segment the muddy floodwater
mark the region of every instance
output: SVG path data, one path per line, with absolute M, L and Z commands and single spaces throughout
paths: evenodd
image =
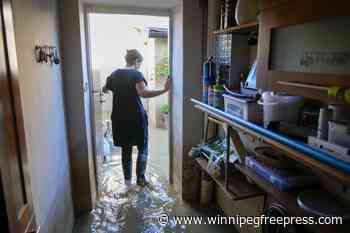
M 101 196 L 95 208 L 90 215 L 77 221 L 75 233 L 85 233 L 89 232 L 98 233 L 142 233 L 162 233 L 173 232 L 180 233 L 191 232 L 195 233 L 216 232 L 235 232 L 233 226 L 215 225 L 180 225 L 170 221 L 166 224 L 158 222 L 158 218 L 166 213 L 170 216 L 214 216 L 221 214 L 215 206 L 207 207 L 194 207 L 186 203 L 182 202 L 169 186 L 166 178 L 157 175 L 157 169 L 150 164 L 147 169 L 147 175 L 151 187 L 141 188 L 134 184 L 129 190 L 125 186 L 122 172 L 120 156 L 114 156 L 108 162 L 100 166 L 99 179 Z M 133 183 L 135 184 L 135 170 L 133 176 Z
M 178 227 L 168 224 L 165 226 L 158 223 L 157 218 L 164 213 L 170 213 L 172 210 L 176 201 L 175 194 L 171 195 L 171 191 L 162 177 L 157 176 L 151 165 L 147 171 L 148 179 L 150 182 L 150 187 L 142 188 L 136 185 L 127 190 L 123 183 L 124 181 L 121 166 L 120 156 L 116 156 L 117 159 L 103 166 L 100 179 L 101 194 L 101 198 L 92 214 L 93 218 L 91 229 L 93 233 L 114 232 L 185 232 L 185 226 Z M 132 183 L 136 183 L 134 175 Z

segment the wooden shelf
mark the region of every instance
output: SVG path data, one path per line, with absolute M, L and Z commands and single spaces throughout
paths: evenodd
M 231 198 L 233 201 L 240 197 L 247 197 L 249 192 L 247 188 L 253 185 L 241 177 L 247 178 L 254 184 L 255 192 L 264 192 L 271 196 L 286 207 L 290 216 L 305 217 L 315 217 L 315 222 L 318 218 L 298 206 L 297 199 L 298 190 L 291 192 L 283 192 L 278 189 L 272 184 L 258 174 L 252 169 L 246 167 L 245 165 L 237 163 L 233 165 L 234 169 L 227 169 L 230 171 L 237 171 L 233 175 L 226 172 L 226 176 L 230 178 L 226 189 L 224 180 L 222 179 L 211 176 L 218 185 L 222 187 Z M 279 143 L 280 138 L 273 140 L 273 135 L 269 135 L 270 137 L 263 136 L 266 130 L 256 125 L 252 128 L 256 130 L 252 130 L 248 124 L 244 120 L 232 116 L 218 109 L 209 106 L 201 102 L 192 99 L 192 101 L 195 105 L 195 107 L 213 117 L 217 120 L 225 123 L 231 126 L 236 130 L 242 131 L 259 138 L 263 138 L 263 141 L 284 151 L 288 152 L 290 158 L 294 158 L 295 160 L 313 168 L 316 168 L 338 179 L 346 184 L 349 184 L 349 174 L 336 169 L 318 161 L 316 161 L 308 156 L 294 150 L 285 144 Z M 306 225 L 300 226 L 309 232 L 320 233 L 326 233 L 330 232 L 335 233 L 347 233 L 350 226 L 350 222 L 348 221 L 340 225 L 320 225 L 322 224 Z M 203 159 L 197 159 L 196 161 L 202 169 L 206 171 L 208 162 Z M 257 185 L 261 189 L 256 189 Z M 242 174 L 238 175 L 237 176 L 237 172 Z
M 212 107 L 199 101 L 192 99 L 192 101 L 196 108 L 219 120 L 224 122 L 238 130 L 246 133 L 265 142 L 266 143 L 281 150 L 282 151 L 286 152 L 286 156 L 296 161 L 301 163 L 310 168 L 315 169 L 322 172 L 335 179 L 339 182 L 344 185 L 350 186 L 350 173 L 347 172 L 333 166 L 323 161 L 321 161 L 309 155 L 313 151 L 319 152 L 314 149 L 308 146 L 279 134 L 271 132 L 259 126 L 255 125 L 253 129 L 244 126 L 250 123 L 243 120 L 234 116 L 232 116 L 218 109 Z M 294 145 L 301 145 L 308 148 L 307 153 L 293 148 L 285 143 L 285 141 L 290 141 Z M 269 137 L 265 136 L 269 133 Z M 282 143 L 280 139 L 284 139 Z
M 333 85 L 330 83 L 323 86 L 319 84 L 311 84 L 306 82 L 312 80 L 312 81 L 319 80 L 319 77 L 324 75 L 304 74 L 305 79 L 301 79 L 301 82 L 292 81 L 288 81 L 288 79 L 295 78 L 298 74 L 294 72 L 273 71 L 269 71 L 268 74 L 271 75 L 271 86 L 274 91 L 279 91 L 288 93 L 292 95 L 296 95 L 301 96 L 312 99 L 319 100 L 323 102 L 328 104 L 343 105 L 348 105 L 349 103 L 344 100 L 344 97 L 338 98 L 328 96 L 328 88 L 332 86 L 339 86 L 345 88 L 350 87 L 350 85 L 341 83 L 338 84 L 332 79 Z M 329 80 L 329 78 L 323 76 L 324 80 Z
M 285 205 L 285 206 L 289 211 L 291 216 L 296 216 L 307 217 L 311 215 L 299 207 L 297 201 L 297 195 L 294 193 L 282 192 L 275 187 L 270 183 L 260 176 L 253 170 L 244 166 L 240 164 L 235 164 L 235 167 L 241 172 L 249 178 L 257 185 L 280 202 Z M 350 225 L 347 223 L 342 225 L 304 225 L 308 230 L 312 232 L 329 233 L 329 232 L 336 233 L 342 233 L 347 232 L 346 230 Z
M 247 180 L 246 177 L 239 172 L 237 172 L 234 174 L 230 174 L 229 181 L 228 190 L 226 190 L 225 183 L 224 179 L 220 178 L 221 177 L 216 177 L 209 173 L 207 169 L 208 162 L 205 159 L 201 158 L 194 159 L 203 171 L 204 170 L 214 181 L 220 188 L 225 191 L 227 195 L 230 199 L 235 201 L 244 199 L 252 197 L 260 196 L 265 194 L 266 193 L 254 184 L 250 184 Z
M 237 34 L 248 34 L 258 29 L 258 22 L 251 22 L 253 23 L 249 23 L 242 25 L 236 26 L 221 30 L 214 31 L 213 33 L 216 34 L 230 34 L 228 33 Z

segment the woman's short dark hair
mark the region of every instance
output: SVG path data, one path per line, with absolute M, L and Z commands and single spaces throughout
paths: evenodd
M 143 61 L 143 57 L 139 51 L 135 49 L 130 49 L 132 50 L 127 50 L 125 57 L 126 63 L 129 65 L 134 65 L 137 59 L 140 63 L 141 62 Z

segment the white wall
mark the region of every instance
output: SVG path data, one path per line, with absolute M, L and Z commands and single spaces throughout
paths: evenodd
M 24 117 L 24 121 L 29 160 L 34 207 L 36 219 L 41 228 L 42 233 L 48 232 L 53 233 L 70 232 L 73 224 L 73 213 L 71 196 L 67 140 L 62 85 L 61 66 L 53 66 L 35 63 L 34 50 L 35 45 L 51 45 L 59 47 L 58 15 L 57 0 L 12 0 L 14 12 L 14 21 L 19 73 L 19 78 Z M 62 222 L 66 224 L 56 224 Z

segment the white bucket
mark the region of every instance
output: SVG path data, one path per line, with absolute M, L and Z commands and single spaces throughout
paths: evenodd
M 278 95 L 272 92 L 263 92 L 262 98 L 258 103 L 263 106 L 263 119 L 265 128 L 270 122 L 282 122 L 280 121 L 291 123 L 296 123 L 298 120 L 300 107 L 301 107 L 303 103 L 303 97 L 294 96 Z

